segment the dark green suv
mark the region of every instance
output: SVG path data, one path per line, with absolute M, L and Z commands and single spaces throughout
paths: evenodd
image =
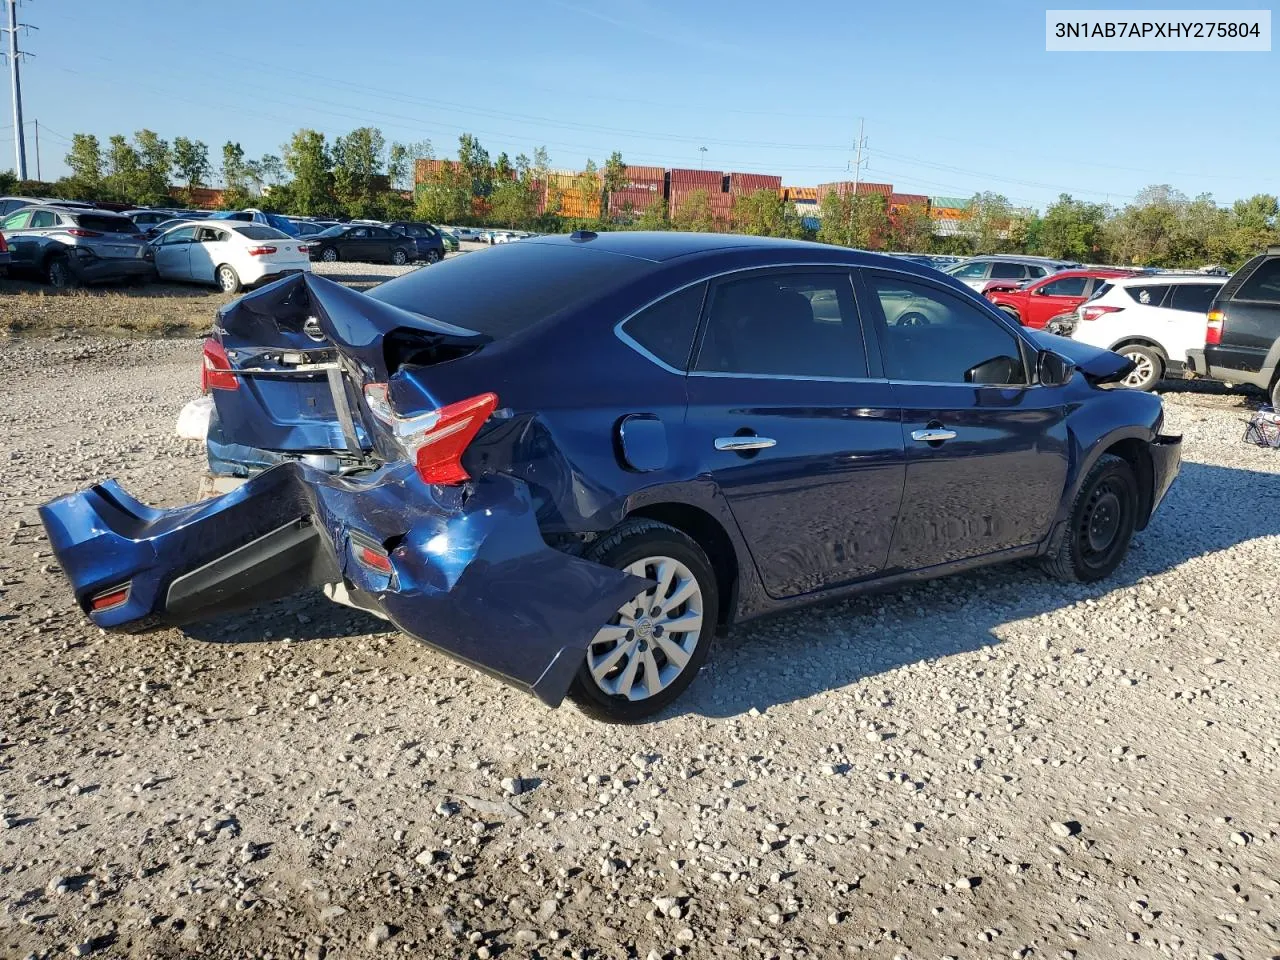
M 1280 246 L 1275 246 L 1248 261 L 1221 289 L 1210 308 L 1207 317 L 1206 341 L 1203 350 L 1188 349 L 1188 367 L 1196 374 L 1223 381 L 1253 385 L 1267 392 L 1274 408 L 1280 409 Z

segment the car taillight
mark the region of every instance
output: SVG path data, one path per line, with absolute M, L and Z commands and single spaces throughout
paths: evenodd
M 300 244 L 297 249 L 299 253 L 308 253 L 309 247 L 304 244 Z
M 259 246 L 248 249 L 247 252 L 250 256 L 261 256 L 273 254 L 277 252 L 277 248 L 274 246 Z
M 1207 315 L 1207 324 L 1205 338 L 1205 345 L 1220 345 L 1224 318 L 1223 312 L 1218 310 L 1210 310 Z
M 201 376 L 201 391 L 206 394 L 211 390 L 238 390 L 238 378 L 231 366 L 225 350 L 219 342 L 211 338 L 205 341 L 202 357 Z
M 4 238 L 3 234 L 0 234 L 0 252 L 7 252 L 8 250 L 7 244 Z
M 396 441 L 414 462 L 418 473 L 424 482 L 434 484 L 459 484 L 471 478 L 461 464 L 461 457 L 466 448 L 496 408 L 498 399 L 495 393 L 485 393 L 453 403 L 427 413 L 406 418 L 396 414 L 390 402 L 386 383 L 371 383 L 364 387 L 366 402 L 374 416 L 391 428 Z
M 101 232 L 91 231 L 76 227 L 66 229 L 66 231 L 69 235 L 80 238 L 93 238 L 102 236 Z
M 1090 321 L 1095 320 L 1106 314 L 1123 311 L 1123 307 L 1102 305 L 1100 306 L 1087 306 L 1083 308 L 1081 315 L 1081 319 L 1085 321 Z

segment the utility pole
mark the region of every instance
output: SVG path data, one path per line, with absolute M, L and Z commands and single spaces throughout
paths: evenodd
M 34 140 L 36 163 L 37 181 L 42 181 L 40 155 L 38 120 L 33 120 L 34 134 Z
M 856 152 L 856 158 L 854 162 L 853 178 L 854 186 L 854 193 L 856 196 L 863 163 L 862 155 L 866 140 L 864 133 L 865 118 L 859 118 L 859 131 L 857 141 L 855 146 Z
M 8 25 L 5 29 L 8 35 L 8 48 L 7 55 L 9 60 L 14 123 L 16 169 L 19 180 L 27 180 L 27 174 L 21 94 L 20 72 L 19 63 L 21 55 L 18 45 L 18 30 L 20 26 L 17 19 L 17 0 L 7 0 L 8 14 Z

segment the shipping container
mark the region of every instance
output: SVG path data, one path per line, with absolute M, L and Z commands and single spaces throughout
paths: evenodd
M 899 193 L 894 193 L 889 196 L 889 208 L 917 206 L 929 207 L 929 197 L 923 195 Z
M 857 195 L 864 195 L 879 194 L 887 197 L 893 193 L 893 184 L 859 181 L 856 186 L 856 191 Z
M 591 195 L 585 202 L 583 198 L 574 191 L 561 195 L 560 216 L 572 219 L 595 219 L 600 216 L 601 208 L 600 197 Z
M 670 171 L 670 181 L 673 187 L 677 184 L 698 186 L 719 191 L 722 183 L 723 173 L 719 171 L 684 169 L 675 168 Z
M 781 188 L 784 198 L 796 202 L 817 202 L 818 198 L 818 187 L 789 186 Z
M 657 181 L 662 182 L 665 178 L 665 169 L 661 167 L 627 165 L 625 168 L 625 176 L 631 181 Z
M 728 191 L 734 193 L 751 193 L 761 190 L 781 190 L 782 181 L 780 176 L 734 172 L 728 175 Z
M 958 210 L 967 210 L 972 204 L 971 198 L 947 196 L 934 196 L 930 198 L 931 207 Z

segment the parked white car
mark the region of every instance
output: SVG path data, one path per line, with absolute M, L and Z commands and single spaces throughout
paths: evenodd
M 256 223 L 222 220 L 189 222 L 169 230 L 152 241 L 156 272 L 161 279 L 212 284 L 229 293 L 288 274 L 311 270 L 307 244 L 272 227 Z
M 1091 298 L 1077 308 L 1072 338 L 1091 345 L 1113 350 L 1135 361 L 1135 370 L 1124 380 L 1124 386 L 1149 392 L 1164 376 L 1185 376 L 1186 351 L 1190 348 L 1203 348 L 1205 338 L 1208 309 L 1227 278 L 1214 276 L 1158 274 L 1110 280 L 1099 288 Z

